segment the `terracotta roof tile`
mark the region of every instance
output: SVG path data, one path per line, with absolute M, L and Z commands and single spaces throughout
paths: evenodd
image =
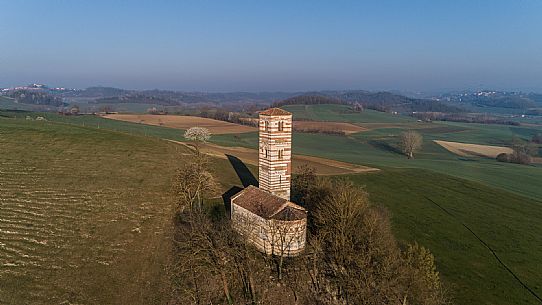
M 273 116 L 277 115 L 280 116 L 287 115 L 291 115 L 293 114 L 289 112 L 280 108 L 269 108 L 269 109 L 262 111 L 259 112 L 260 115 L 264 115 Z
M 232 202 L 233 203 L 244 208 L 265 219 L 294 220 L 301 219 L 306 217 L 305 209 L 292 203 L 285 199 L 274 195 L 251 185 L 233 197 Z
M 301 207 L 294 204 L 290 204 L 292 205 L 288 205 L 271 217 L 274 219 L 286 221 L 300 220 L 306 218 L 307 216 L 306 210 Z

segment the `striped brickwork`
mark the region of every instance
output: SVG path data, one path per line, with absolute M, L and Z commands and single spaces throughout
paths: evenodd
M 278 115 L 274 114 L 270 114 L 260 113 L 259 118 L 259 187 L 264 190 L 280 197 L 290 200 L 291 172 L 291 158 L 292 154 L 291 150 L 292 132 L 292 115 L 286 112 Z

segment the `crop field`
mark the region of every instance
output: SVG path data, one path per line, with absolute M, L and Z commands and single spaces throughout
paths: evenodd
M 542 201 L 533 200 L 481 184 L 424 170 L 414 169 L 385 169 L 374 174 L 349 176 L 355 183 L 366 188 L 373 203 L 383 205 L 390 210 L 394 230 L 402 240 L 415 241 L 429 248 L 435 255 L 438 269 L 451 290 L 456 304 L 539 304 L 538 300 L 522 286 L 521 281 L 540 296 L 542 292 L 542 224 Z
M 159 220 L 168 218 L 164 206 L 154 200 L 168 184 L 176 161 L 169 159 L 168 154 L 185 153 L 189 150 L 178 144 L 167 144 L 155 138 L 183 141 L 182 130 L 106 119 L 92 116 L 66 117 L 47 114 L 48 122 L 0 119 L 1 143 L 8 143 L 11 152 L 0 156 L 3 165 L 0 180 L 2 186 L 9 185 L 11 197 L 1 202 L 4 208 L 11 198 L 27 201 L 60 202 L 58 206 L 74 204 L 73 220 L 57 217 L 48 218 L 38 207 L 30 211 L 44 218 L 43 223 L 26 214 L 17 220 L 13 217 L 23 203 L 11 199 L 12 216 L 6 216 L 9 210 L 0 209 L 0 218 L 11 222 L 0 222 L 0 249 L 13 248 L 7 257 L 1 256 L 0 264 L 7 264 L 0 278 L 0 286 L 16 291 L 15 284 L 33 288 L 36 296 L 73 302 L 108 302 L 118 297 L 112 294 L 124 280 L 135 275 L 142 280 L 121 289 L 128 295 L 147 296 L 146 303 L 161 302 L 157 292 L 160 284 L 150 287 L 144 279 L 157 275 L 165 259 L 147 254 L 163 247 L 163 239 L 144 236 L 152 231 L 167 235 L 167 230 Z M 382 169 L 378 172 L 346 175 L 355 182 L 366 188 L 372 201 L 388 208 L 391 213 L 394 230 L 401 240 L 416 241 L 429 248 L 435 255 L 439 270 L 452 291 L 457 304 L 536 304 L 536 300 L 523 285 L 540 295 L 542 284 L 542 251 L 540 238 L 542 211 L 542 165 L 527 166 L 497 162 L 493 159 L 481 156 L 460 156 L 437 144 L 434 140 L 506 147 L 514 137 L 528 139 L 539 130 L 537 126 L 513 126 L 439 122 L 393 121 L 396 116 L 378 112 L 389 117 L 383 122 L 363 123 L 360 118 L 348 118 L 357 125 L 373 124 L 370 129 L 345 136 L 296 132 L 293 136 L 294 169 L 303 159 L 320 158 Z M 218 157 L 213 164 L 225 189 L 241 182 L 223 155 L 232 154 L 245 162 L 252 173 L 257 177 L 256 161 L 257 132 L 213 135 L 209 153 Z M 406 159 L 397 149 L 398 134 L 407 129 L 415 129 L 424 136 L 423 149 L 411 160 Z M 43 238 L 48 234 L 27 235 L 33 242 L 5 239 L 12 232 L 24 231 L 31 222 L 42 231 L 63 230 L 62 238 Z M 30 267 L 38 279 L 51 278 L 55 285 L 54 292 L 47 292 L 27 273 L 21 272 Z M 13 266 L 33 257 L 48 257 L 40 253 L 54 253 L 61 258 L 50 258 L 38 268 L 31 263 L 17 267 Z M 329 161 L 318 169 L 325 174 L 349 174 Z M 79 231 L 94 240 L 85 239 L 73 232 L 70 222 L 79 222 Z M 18 182 L 39 197 L 34 198 L 13 186 Z M 86 257 L 84 266 L 66 267 L 76 263 L 78 257 Z M 32 251 L 23 252 L 16 245 L 30 243 Z M 121 211 L 124 218 L 115 220 L 111 215 Z M 92 278 L 93 284 L 86 283 L 79 274 Z M 87 242 L 96 244 L 88 254 L 82 250 L 89 248 Z M 6 116 L 25 117 L 26 113 L 10 113 Z M 22 145 L 15 145 L 20 138 L 31 139 Z M 154 214 L 149 220 L 141 221 L 151 210 Z M 7 167 L 11 177 L 18 173 L 18 178 L 6 179 Z M 27 300 L 21 295 L 15 295 L 16 301 Z M 74 292 L 69 283 L 82 288 Z M 0 291 L 0 303 L 7 299 Z M 143 264 L 146 270 L 134 270 Z M 93 279 L 107 283 L 100 286 Z M 134 207 L 146 202 L 143 209 Z M 55 200 L 45 198 L 54 194 Z M 63 247 L 68 250 L 52 252 Z M 55 269 L 42 266 L 61 266 Z M 37 175 L 22 174 L 29 171 Z
M 207 128 L 211 133 L 216 134 L 241 133 L 256 131 L 256 128 L 212 119 L 192 116 L 168 115 L 133 114 L 111 114 L 102 116 L 105 118 L 135 123 L 166 127 L 184 130 L 194 126 Z
M 294 120 L 293 123 L 294 131 L 301 132 L 342 132 L 346 134 L 350 134 L 368 130 L 367 128 L 357 125 L 351 123 L 341 122 L 319 121 L 312 121 Z M 244 118 L 243 120 L 247 122 L 251 122 L 257 124 L 259 120 L 256 118 Z
M 392 115 L 372 110 L 366 110 L 360 113 L 354 112 L 351 111 L 349 106 L 345 105 L 288 105 L 281 108 L 293 113 L 294 118 L 302 120 L 325 121 L 357 123 L 402 123 L 415 122 L 416 120 L 410 117 L 399 115 Z
M 472 144 L 466 143 L 454 142 L 435 140 L 434 142 L 440 145 L 449 151 L 457 155 L 462 156 L 468 157 L 479 156 L 489 158 L 496 158 L 496 156 L 502 153 L 506 153 L 508 154 L 512 153 L 512 149 L 508 147 L 493 146 L 487 145 Z
M 294 175 L 300 166 L 308 166 L 316 169 L 319 175 L 340 175 L 357 173 L 378 171 L 378 169 L 370 167 L 347 163 L 334 160 L 308 156 L 298 155 L 292 156 L 293 171 Z M 200 150 L 204 153 L 222 159 L 228 159 L 228 156 L 233 156 L 248 164 L 258 167 L 258 151 L 254 149 L 239 147 L 226 147 L 214 144 L 208 143 L 200 145 Z M 174 142 L 191 147 L 191 145 L 183 142 Z
M 171 191 L 175 170 L 188 150 L 180 146 L 151 137 L 135 136 L 92 128 L 47 122 L 0 118 L 0 304 L 163 304 L 167 293 L 167 279 L 164 269 L 168 261 L 174 199 Z M 214 166 L 225 189 L 241 183 L 227 160 L 215 160 Z

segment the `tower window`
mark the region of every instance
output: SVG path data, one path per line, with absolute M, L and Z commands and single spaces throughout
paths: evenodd
M 265 158 L 268 158 L 269 152 L 268 154 L 268 149 L 265 149 Z
M 282 149 L 278 151 L 278 157 L 279 159 L 283 159 L 283 150 Z
M 265 121 L 264 124 L 265 131 L 269 131 L 269 122 L 267 121 Z
M 279 121 L 278 128 L 279 131 L 283 131 L 284 127 L 284 123 L 283 121 Z

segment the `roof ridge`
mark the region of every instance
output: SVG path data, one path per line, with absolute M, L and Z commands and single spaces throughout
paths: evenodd
M 269 108 L 265 110 L 259 112 L 259 114 L 264 115 L 280 115 L 278 116 L 285 115 L 291 115 L 293 114 L 283 109 L 275 107 L 271 108 Z

